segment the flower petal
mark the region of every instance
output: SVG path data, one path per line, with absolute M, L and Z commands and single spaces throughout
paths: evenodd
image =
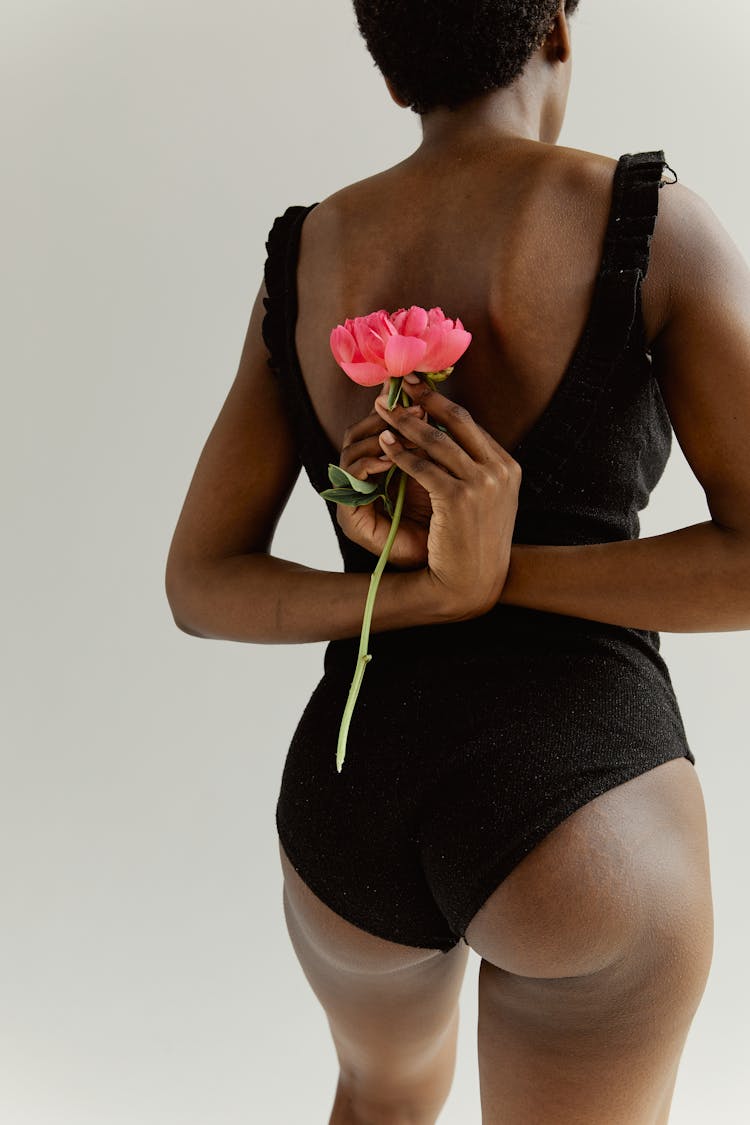
M 385 341 L 378 332 L 364 322 L 357 327 L 357 339 L 361 353 L 361 358 L 368 362 L 381 364 L 384 370 L 384 363 Z
M 419 370 L 429 372 L 440 370 L 442 365 L 440 361 L 442 356 L 442 352 L 445 334 L 441 324 L 436 323 L 426 328 L 423 338 L 426 344 L 426 349 L 419 366 Z
M 341 366 L 348 376 L 357 384 L 368 387 L 381 385 L 384 381 L 384 368 L 381 364 L 366 362 L 360 362 L 358 363 L 342 363 Z
M 338 325 L 331 331 L 330 338 L 330 345 L 334 358 L 339 365 L 350 362 L 358 358 L 357 354 L 358 350 L 356 342 L 350 331 L 344 326 Z
M 419 306 L 411 306 L 405 318 L 404 322 L 399 329 L 400 333 L 411 336 L 422 336 L 428 325 L 428 314 L 426 310 Z
M 394 334 L 394 327 L 391 322 L 388 312 L 383 308 L 363 318 L 371 329 L 383 340 L 384 345 L 390 335 Z
M 385 365 L 389 374 L 397 378 L 416 370 L 424 355 L 427 346 L 424 340 L 417 337 L 409 336 L 395 335 L 388 340 L 385 350 Z
M 472 337 L 471 333 L 459 328 L 455 328 L 448 333 L 443 342 L 440 367 L 435 370 L 440 370 L 452 366 L 464 353 L 470 344 Z
M 440 307 L 436 306 L 431 308 L 428 311 L 429 326 L 438 325 L 442 325 L 448 320 Z

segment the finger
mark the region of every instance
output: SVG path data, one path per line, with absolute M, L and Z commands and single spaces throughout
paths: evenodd
M 424 456 L 423 452 L 407 450 L 396 432 L 386 429 L 379 436 L 382 447 L 389 455 L 393 462 L 409 476 L 413 477 L 433 497 L 448 497 L 452 495 L 456 486 L 455 478 L 434 461 Z M 393 441 L 388 440 L 389 433 L 393 437 Z
M 505 461 L 513 460 L 507 450 L 475 420 L 467 409 L 420 380 L 417 384 L 408 384 L 410 397 L 425 409 L 428 414 L 447 427 L 449 432 L 475 461 L 482 463 L 493 460 L 496 455 Z
M 372 455 L 377 456 L 382 452 L 378 440 L 378 434 L 383 430 L 385 423 L 377 411 L 373 411 L 371 415 L 354 424 L 345 432 L 340 461 L 341 466 L 348 469 L 360 458 Z M 420 406 L 414 406 L 407 409 L 419 417 L 425 418 L 425 410 Z
M 382 417 L 373 409 L 368 415 L 349 426 L 344 432 L 342 448 L 345 448 L 361 440 L 379 433 L 382 429 Z M 424 408 L 417 405 L 408 407 L 421 416 L 425 416 Z
M 417 443 L 426 451 L 429 458 L 440 465 L 455 477 L 467 480 L 473 479 L 477 472 L 477 464 L 467 451 L 448 433 L 396 406 L 391 412 L 382 400 L 378 399 L 374 405 L 389 422 L 392 428 L 397 431 L 404 446 L 410 441 Z
M 374 409 L 372 412 L 363 418 L 351 424 L 344 432 L 342 446 L 343 450 L 367 438 L 377 434 L 378 430 L 378 425 L 381 421 L 377 413 Z
M 340 466 L 358 478 L 363 480 L 370 476 L 389 470 L 393 463 L 389 455 L 383 452 L 384 447 L 380 443 L 378 439 L 379 435 L 376 435 L 365 443 L 356 443 L 360 445 L 366 445 L 357 458 L 347 457 L 348 449 L 343 451 L 340 461 Z M 424 455 L 424 450 L 410 442 L 406 442 L 406 448 Z
M 365 480 L 370 476 L 383 472 L 387 472 L 391 468 L 392 464 L 390 457 L 382 457 L 379 455 L 375 455 L 365 458 L 360 458 L 351 465 L 342 466 L 342 468 L 346 468 L 349 473 L 361 480 Z

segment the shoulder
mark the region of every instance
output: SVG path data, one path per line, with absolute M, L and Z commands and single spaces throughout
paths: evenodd
M 747 266 L 738 247 L 714 210 L 705 198 L 679 178 L 675 183 L 665 182 L 659 192 L 659 206 L 651 250 L 651 268 L 649 272 L 649 284 L 663 292 L 663 315 L 659 329 L 689 308 L 705 307 L 706 302 L 712 304 L 719 295 L 739 284 L 747 293 Z
M 356 226 L 369 211 L 377 206 L 383 191 L 382 178 L 385 173 L 381 173 L 341 186 L 315 204 L 304 219 L 304 239 L 311 243 L 318 240 L 330 243 L 346 237 L 347 231 Z
M 639 190 L 645 179 L 659 185 L 652 196 L 653 227 L 648 237 L 646 266 L 643 272 L 643 308 L 647 339 L 652 340 L 660 333 L 671 316 L 675 303 L 684 295 L 723 267 L 728 249 L 728 238 L 712 209 L 702 197 L 679 179 L 675 181 L 670 171 L 669 154 L 666 150 L 633 149 L 617 158 L 584 150 L 560 147 L 558 159 L 554 164 L 556 181 L 565 198 L 581 209 L 581 215 L 585 223 L 605 223 L 613 197 L 614 178 L 619 164 L 623 162 L 623 182 L 629 182 L 630 190 Z M 661 171 L 659 167 L 658 153 L 664 153 L 665 167 Z M 631 158 L 642 156 L 646 159 L 636 161 Z
M 644 311 L 650 340 L 658 335 L 671 316 L 676 303 L 717 280 L 727 261 L 737 250 L 707 201 L 680 179 L 674 180 L 668 165 L 665 169 L 654 197 L 654 225 L 649 240 L 648 263 L 643 275 Z M 610 190 L 618 163 L 625 157 L 649 153 L 654 150 L 633 150 L 617 159 L 576 149 L 565 150 L 564 168 L 574 189 L 582 197 L 599 190 Z M 658 174 L 658 163 L 646 161 L 634 175 L 633 184 L 641 184 L 644 173 Z M 662 149 L 665 157 L 665 164 L 669 164 L 669 153 Z
M 268 257 L 272 259 L 284 258 L 290 239 L 294 236 L 298 241 L 298 257 L 302 261 L 311 250 L 316 258 L 322 253 L 334 254 L 342 239 L 346 237 L 347 219 L 354 214 L 356 207 L 349 188 L 345 187 L 318 201 L 291 204 L 273 219 L 267 235 L 266 246 Z
M 367 231 L 383 210 L 384 186 L 384 172 L 343 186 L 314 203 L 293 206 L 287 209 L 298 239 L 297 259 L 300 276 L 305 274 L 309 263 L 314 263 L 315 272 L 334 277 L 341 262 L 358 256 L 364 246 L 372 246 Z
M 660 191 L 659 215 L 654 238 L 654 248 L 668 265 L 675 286 L 690 286 L 693 282 L 703 285 L 719 280 L 727 265 L 740 259 L 740 252 L 718 216 L 706 199 L 685 183 L 679 180 Z
M 630 180 L 631 185 L 642 185 L 647 179 L 656 184 L 661 176 L 661 187 L 674 186 L 668 167 L 669 154 L 662 150 L 633 150 L 616 157 L 586 150 L 561 146 L 543 146 L 556 149 L 557 153 L 554 163 L 550 160 L 550 167 L 556 171 L 558 186 L 567 187 L 583 199 L 589 198 L 599 190 L 606 196 L 611 194 L 618 167 L 622 161 L 623 184 Z M 660 169 L 660 154 L 664 154 L 664 169 Z M 656 211 L 661 210 L 661 198 L 656 200 Z
M 711 205 L 681 178 L 679 166 L 675 169 L 676 181 L 671 173 L 670 152 L 662 148 L 666 165 L 655 198 L 654 226 L 649 242 L 649 255 L 643 283 L 643 307 L 648 339 L 653 340 L 680 311 L 715 302 L 716 295 L 731 289 L 747 291 L 748 269 L 740 251 Z M 584 150 L 557 146 L 557 159 L 551 163 L 556 184 L 565 193 L 564 197 L 583 209 L 590 207 L 588 223 L 595 214 L 602 218 L 602 200 L 611 200 L 614 176 L 621 157 L 655 152 L 635 149 L 616 158 Z M 647 161 L 650 175 L 655 167 Z M 642 182 L 642 172 L 635 179 Z
M 608 210 L 614 178 L 618 163 L 617 158 L 591 151 L 559 145 L 535 144 L 529 154 L 530 170 L 535 180 L 544 185 L 559 198 L 564 205 L 579 207 L 584 218 L 591 205 L 598 201 Z

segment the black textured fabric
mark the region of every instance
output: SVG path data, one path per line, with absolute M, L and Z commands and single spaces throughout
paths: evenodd
M 694 762 L 657 633 L 500 604 L 472 621 L 406 628 L 370 635 L 369 661 L 352 718 L 343 772 L 336 772 L 335 751 L 340 722 L 355 665 L 360 638 L 331 641 L 325 648 L 324 672 L 302 714 L 287 753 L 276 810 L 276 828 L 293 864 L 313 891 L 342 916 L 371 933 L 403 943 L 449 951 L 461 938 L 475 913 L 503 878 L 557 824 L 590 799 L 674 757 Z M 647 271 L 665 159 L 660 150 L 620 156 L 615 170 L 609 219 L 593 301 L 578 346 L 547 408 L 512 453 L 523 469 L 514 540 L 530 544 L 585 544 L 638 537 L 640 512 L 663 472 L 671 448 L 671 424 L 651 368 L 641 308 L 641 283 Z M 297 308 L 296 267 L 301 225 L 312 206 L 292 205 L 274 221 L 266 243 L 264 336 L 274 377 L 280 378 L 304 468 L 316 492 L 328 487 L 327 465 L 340 457 L 323 431 L 304 383 L 294 342 Z M 372 572 L 377 559 L 344 537 L 331 506 L 321 499 L 331 518 L 346 571 Z

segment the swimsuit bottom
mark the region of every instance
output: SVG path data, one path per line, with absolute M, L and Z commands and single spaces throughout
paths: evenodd
M 468 621 L 371 634 L 368 650 L 374 657 L 367 665 L 351 719 L 342 773 L 335 764 L 338 733 L 356 662 L 360 637 L 328 642 L 323 672 L 299 720 L 285 759 L 276 811 L 277 834 L 293 865 L 311 890 L 340 916 L 374 935 L 411 946 L 449 951 L 458 943 L 476 912 L 520 860 L 567 816 L 598 795 L 673 758 L 686 757 L 694 764 L 667 667 L 659 653 L 659 634 L 515 607 L 498 606 L 489 614 Z

